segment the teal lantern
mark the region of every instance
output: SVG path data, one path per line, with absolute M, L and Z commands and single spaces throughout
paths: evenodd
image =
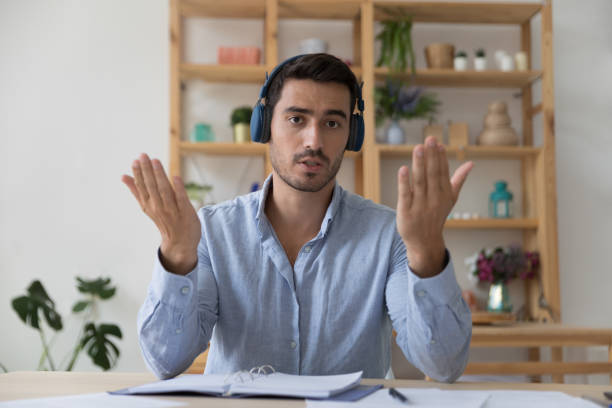
M 490 194 L 489 205 L 489 216 L 493 218 L 512 218 L 512 205 L 513 194 L 507 190 L 507 182 L 503 181 L 497 181 L 495 184 L 495 190 Z

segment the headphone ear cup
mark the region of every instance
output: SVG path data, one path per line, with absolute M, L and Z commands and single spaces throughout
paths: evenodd
M 270 139 L 271 133 L 271 112 L 268 106 L 263 106 L 263 123 L 261 143 L 268 143 Z
M 262 141 L 263 136 L 264 122 L 264 112 L 265 106 L 258 102 L 255 106 L 253 110 L 251 118 L 250 125 L 251 140 L 254 142 L 266 143 Z
M 363 144 L 364 136 L 364 121 L 362 115 L 358 114 L 352 114 L 351 119 L 350 131 L 349 138 L 347 145 L 346 150 L 353 151 L 357 152 L 360 151 Z

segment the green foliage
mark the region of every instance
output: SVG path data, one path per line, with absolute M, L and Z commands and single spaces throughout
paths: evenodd
M 382 22 L 383 29 L 375 38 L 381 42 L 381 53 L 376 65 L 388 67 L 392 71 L 401 72 L 405 72 L 409 65 L 412 74 L 416 74 L 416 60 L 413 47 L 411 35 L 412 25 L 412 17 L 407 15 L 399 10 L 386 10 L 389 15 L 396 15 L 400 16 L 398 20 L 388 21 Z
M 28 294 L 16 298 L 12 300 L 12 306 L 23 322 L 40 331 L 39 316 L 39 312 L 42 312 L 48 325 L 52 328 L 57 331 L 62 329 L 62 318 L 55 309 L 55 304 L 49 296 L 40 281 L 36 280 L 31 283 L 27 290 Z
M 248 106 L 244 106 L 236 108 L 232 111 L 231 118 L 231 125 L 233 126 L 240 123 L 250 124 L 250 121 L 252 113 L 252 108 Z
M 81 348 L 87 348 L 87 352 L 94 363 L 106 371 L 116 364 L 117 359 L 120 355 L 120 352 L 116 345 L 107 336 L 114 336 L 120 339 L 122 338 L 122 333 L 118 326 L 111 324 L 101 324 L 97 327 L 92 323 L 87 323 L 85 327 L 84 335 L 81 341 Z
M 456 57 L 461 58 L 467 58 L 467 53 L 465 51 L 461 50 L 460 50 L 456 53 Z
M 63 361 L 67 360 L 71 356 L 70 360 L 65 367 L 65 371 L 71 371 L 81 351 L 85 348 L 93 363 L 105 370 L 112 368 L 116 363 L 120 353 L 118 348 L 107 336 L 122 338 L 121 330 L 115 324 L 101 324 L 96 327 L 93 321 L 98 302 L 112 298 L 116 292 L 116 287 L 111 287 L 111 278 L 88 280 L 76 277 L 78 291 L 88 297 L 78 301 L 73 305 L 72 310 L 75 314 L 85 312 L 82 317 L 83 325 L 76 340 L 76 344 L 73 350 Z M 55 308 L 55 304 L 39 280 L 34 280 L 27 289 L 27 294 L 13 299 L 11 305 L 22 321 L 38 331 L 41 338 L 43 350 L 40 360 L 38 369 L 56 369 L 50 354 L 49 344 L 46 339 L 44 329 L 39 314 L 42 313 L 48 326 L 57 331 L 63 330 L 62 317 Z M 48 367 L 44 365 L 48 361 Z
M 77 289 L 82 293 L 98 296 L 102 299 L 108 299 L 114 295 L 116 288 L 111 288 L 107 287 L 110 283 L 110 278 L 105 279 L 99 278 L 95 280 L 87 281 L 77 277 L 78 284 Z
M 421 87 L 409 87 L 400 81 L 395 81 L 389 78 L 384 86 L 377 86 L 375 89 L 376 121 L 377 128 L 382 125 L 384 119 L 389 118 L 393 120 L 405 119 L 426 118 L 432 121 L 437 111 L 437 109 L 440 104 L 434 93 L 425 93 Z
M 184 185 L 189 199 L 194 200 L 203 200 L 206 193 L 212 190 L 212 185 L 202 185 L 195 183 L 191 182 Z
M 480 48 L 475 51 L 476 58 L 477 57 L 482 58 L 486 56 L 486 53 L 484 49 L 482 48 Z

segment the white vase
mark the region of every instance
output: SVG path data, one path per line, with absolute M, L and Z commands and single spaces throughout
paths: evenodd
M 467 68 L 467 58 L 463 57 L 455 57 L 454 60 L 454 69 L 457 71 L 465 71 Z
M 387 130 L 387 143 L 396 145 L 405 143 L 405 136 L 404 131 L 396 120 L 392 120 Z
M 474 60 L 474 67 L 476 71 L 482 71 L 486 70 L 487 66 L 487 62 L 486 57 L 476 57 Z

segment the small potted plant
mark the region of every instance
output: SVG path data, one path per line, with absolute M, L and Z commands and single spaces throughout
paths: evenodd
M 512 245 L 508 247 L 497 247 L 493 250 L 489 249 L 483 249 L 472 256 L 466 259 L 466 263 L 472 276 L 476 277 L 479 282 L 490 284 L 489 296 L 487 310 L 491 312 L 501 312 L 506 313 L 511 312 L 512 306 L 509 300 L 507 285 L 510 281 L 517 278 L 525 280 L 534 278 L 539 268 L 539 256 L 538 252 L 523 251 L 521 247 L 517 245 Z
M 377 127 L 381 126 L 385 119 L 391 119 L 391 124 L 387 130 L 386 138 L 388 143 L 393 144 L 404 144 L 404 134 L 403 130 L 399 125 L 399 119 L 405 119 L 426 118 L 431 122 L 437 112 L 437 108 L 440 104 L 435 94 L 423 92 L 423 88 L 415 86 L 408 86 L 402 82 L 398 82 L 388 78 L 385 85 L 376 87 L 375 91 L 376 121 Z
M 483 48 L 479 48 L 475 53 L 476 56 L 474 60 L 474 67 L 476 71 L 482 71 L 486 70 L 487 66 L 486 55 L 485 51 Z
M 248 106 L 244 106 L 233 109 L 231 116 L 231 124 L 233 128 L 233 139 L 235 143 L 246 143 L 250 142 L 251 138 L 250 133 L 250 121 L 252 113 L 252 108 Z
M 458 71 L 465 71 L 467 68 L 468 62 L 467 58 L 467 54 L 465 51 L 461 50 L 455 55 L 454 62 L 454 69 Z

